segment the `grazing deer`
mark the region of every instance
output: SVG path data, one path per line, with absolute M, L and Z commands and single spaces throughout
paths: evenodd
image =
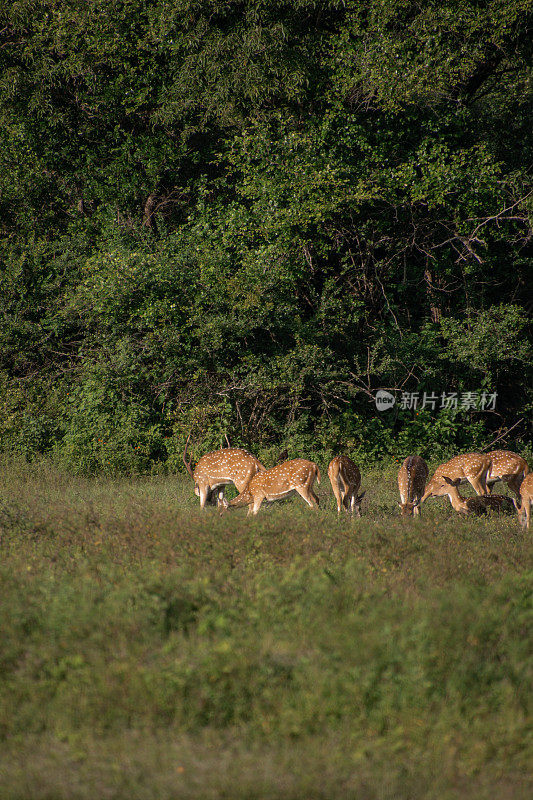
M 518 519 L 523 528 L 529 529 L 530 525 L 531 508 L 531 504 L 533 501 L 533 473 L 529 473 L 522 482 L 520 489 L 520 498 L 521 502 L 520 506 L 512 499 L 518 513 Z
M 491 461 L 488 455 L 480 453 L 469 453 L 463 455 L 459 455 L 440 465 L 435 471 L 429 482 L 421 499 L 420 504 L 432 496 L 441 496 L 442 492 L 438 491 L 443 486 L 443 476 L 445 475 L 453 482 L 457 481 L 456 486 L 469 481 L 478 495 L 487 495 L 486 478 L 491 465 Z
M 452 480 L 446 476 L 442 476 L 442 484 L 435 489 L 434 496 L 443 496 L 448 495 L 451 504 L 455 511 L 465 515 L 473 515 L 480 516 L 490 511 L 494 511 L 500 513 L 505 513 L 513 511 L 513 502 L 511 498 L 501 495 L 484 495 L 467 498 L 463 498 L 459 492 L 458 487 L 460 483 L 460 479 Z
M 525 476 L 529 474 L 529 467 L 526 461 L 520 456 L 510 451 L 502 450 L 495 450 L 487 454 L 491 460 L 492 464 L 486 479 L 489 495 L 495 483 L 499 480 L 504 481 L 520 500 L 520 486 Z
M 290 460 L 264 471 L 258 472 L 249 482 L 239 495 L 228 503 L 224 499 L 224 508 L 248 506 L 248 514 L 256 515 L 263 501 L 272 502 L 283 499 L 295 493 L 299 494 L 311 507 L 318 508 L 319 500 L 313 489 L 315 478 L 320 484 L 320 472 L 318 467 L 314 462 L 303 459 Z
M 361 481 L 360 470 L 349 457 L 341 455 L 333 458 L 328 467 L 328 475 L 337 504 L 338 514 L 341 514 L 341 507 L 354 514 L 354 510 L 357 517 L 361 517 L 361 502 L 365 494 L 358 495 Z
M 408 456 L 404 461 L 398 473 L 398 484 L 401 502 L 398 504 L 401 510 L 401 516 L 416 516 L 420 515 L 420 504 L 429 475 L 429 470 L 425 461 L 418 455 Z
M 191 464 L 191 459 L 187 460 L 188 437 L 183 456 L 183 460 L 188 472 L 193 479 L 195 484 L 194 492 L 200 499 L 200 507 L 203 509 L 207 503 L 219 505 L 225 504 L 224 491 L 226 485 L 233 483 L 239 492 L 243 491 L 252 477 L 266 468 L 254 456 L 244 449 L 236 448 L 226 448 L 208 453 L 201 457 L 193 471 Z

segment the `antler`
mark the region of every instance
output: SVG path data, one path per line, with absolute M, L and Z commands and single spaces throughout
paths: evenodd
M 191 436 L 190 432 L 186 442 L 185 449 L 183 455 L 183 461 L 189 474 L 192 479 L 193 477 L 193 471 L 191 466 L 192 460 L 190 457 L 188 461 L 186 458 L 188 444 Z

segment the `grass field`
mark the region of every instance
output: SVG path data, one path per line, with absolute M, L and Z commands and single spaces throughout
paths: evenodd
M 242 509 L 220 517 L 213 508 L 200 513 L 190 480 L 182 476 L 121 480 L 86 480 L 58 474 L 50 465 L 25 465 L 4 461 L 0 473 L 0 798 L 4 800 L 141 799 L 164 800 L 175 798 L 373 800 L 427 798 L 530 798 L 533 792 L 532 667 L 532 533 L 520 530 L 515 516 L 464 521 L 453 512 L 446 499 L 427 502 L 421 519 L 400 519 L 397 508 L 396 467 L 364 473 L 363 520 L 338 519 L 329 485 L 321 484 L 322 511 L 314 514 L 299 498 L 262 510 L 256 519 L 247 519 Z

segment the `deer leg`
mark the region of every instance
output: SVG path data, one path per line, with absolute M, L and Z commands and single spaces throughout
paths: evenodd
M 344 509 L 349 513 L 350 511 L 354 496 L 354 486 L 349 484 L 344 478 L 343 476 L 339 475 L 339 479 L 341 484 L 340 489 L 342 500 L 342 504 Z
M 367 492 L 364 492 L 359 496 L 360 484 L 355 491 L 355 488 L 354 491 L 352 505 L 352 515 L 355 511 L 355 515 L 358 519 L 362 517 L 361 510 L 361 503 L 364 496 Z
M 312 488 L 311 490 L 310 488 L 310 493 L 316 504 L 318 507 L 320 504 L 319 498 L 317 495 Z
M 254 468 L 250 467 L 248 471 L 243 478 L 243 479 L 238 482 L 239 483 L 235 482 L 235 485 L 240 494 L 244 491 L 255 474 Z
M 338 482 L 338 478 L 331 481 L 332 488 L 337 504 L 337 508 L 338 514 L 339 516 L 341 512 L 342 500 Z
M 315 507 L 318 508 L 320 503 L 319 499 L 317 495 L 314 491 L 314 482 L 316 478 L 316 475 L 312 475 L 308 481 L 307 486 L 308 492 L 310 497 L 315 504 Z
M 351 513 L 352 517 L 354 512 L 357 507 L 357 493 L 360 487 L 350 486 L 346 486 L 346 493 L 344 497 L 344 508 Z M 358 516 L 362 516 L 359 513 Z
M 506 481 L 508 486 L 515 494 L 519 501 L 521 497 L 520 492 L 520 488 L 523 478 L 522 474 L 518 476 L 516 474 Z
M 311 508 L 318 508 L 318 505 L 313 498 L 313 494 L 309 487 L 305 487 L 296 487 L 296 491 L 304 500 Z
M 204 509 L 210 495 L 209 487 L 202 483 L 199 487 L 200 509 Z
M 254 516 L 257 515 L 258 512 L 264 499 L 264 495 L 259 494 L 254 497 L 253 501 L 253 505 L 250 505 L 250 507 Z
M 483 490 L 479 482 L 476 478 L 473 478 L 469 480 L 477 495 L 479 496 L 483 494 L 484 494 Z
M 486 482 L 486 476 L 488 469 L 483 468 L 479 473 L 475 475 L 471 475 L 467 477 L 468 480 L 474 489 L 477 495 L 485 495 L 489 494 Z
M 249 493 L 242 493 L 241 493 L 234 498 L 234 499 L 229 502 L 228 506 L 231 507 L 236 508 L 251 505 L 252 501 L 250 497 Z
M 224 493 L 225 493 L 225 488 L 224 486 L 220 488 L 219 488 L 216 493 L 216 504 L 217 508 L 221 506 L 226 504 Z
M 528 522 L 527 515 L 526 506 L 529 507 L 529 501 L 522 499 L 521 505 L 518 505 L 515 501 L 515 506 L 517 511 L 518 519 L 520 526 L 525 529 Z
M 491 468 L 490 463 L 489 466 L 482 470 L 479 476 L 479 481 L 485 495 L 490 494 L 490 492 L 487 486 L 486 480 Z

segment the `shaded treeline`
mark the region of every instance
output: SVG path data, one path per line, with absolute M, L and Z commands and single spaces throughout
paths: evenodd
M 511 435 L 526 442 L 532 405 L 527 318 L 531 297 L 533 192 L 532 1 L 410 3 L 398 0 L 331 2 L 175 2 L 34 0 L 14 3 L 0 11 L 0 224 L 2 233 L 1 438 L 3 447 L 26 453 L 49 452 L 77 469 L 145 469 L 155 462 L 173 466 L 191 427 L 199 448 L 218 444 L 226 431 L 235 441 L 265 449 L 284 440 L 290 447 L 327 450 L 339 446 L 374 457 L 414 449 L 435 453 L 484 444 L 518 422 Z M 495 410 L 460 407 L 464 392 L 498 392 Z M 435 408 L 400 408 L 403 392 L 435 395 Z M 398 401 L 394 410 L 378 413 L 373 397 L 379 387 L 395 391 Z M 459 408 L 441 408 L 443 394 L 458 393 Z

